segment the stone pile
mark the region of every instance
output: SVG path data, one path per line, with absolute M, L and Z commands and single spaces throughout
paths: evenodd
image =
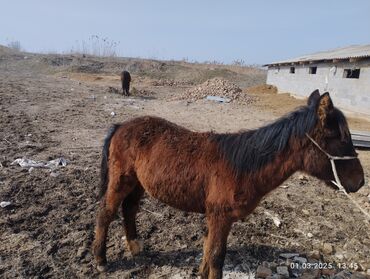
M 208 96 L 216 96 L 224 98 L 232 102 L 236 102 L 244 104 L 249 104 L 254 102 L 254 98 L 243 92 L 238 86 L 233 83 L 221 78 L 214 78 L 210 79 L 199 85 L 194 86 L 190 88 L 178 97 L 180 99 L 194 101 L 204 99 Z

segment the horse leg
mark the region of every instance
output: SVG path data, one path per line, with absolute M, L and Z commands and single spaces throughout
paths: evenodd
M 126 95 L 125 92 L 125 84 L 123 79 L 121 79 L 122 91 L 122 95 Z
M 136 215 L 139 208 L 139 204 L 144 192 L 143 187 L 142 189 L 141 185 L 135 188 L 125 199 L 122 204 L 122 213 L 124 218 L 123 222 L 126 238 L 126 244 L 132 255 L 134 256 L 140 253 L 143 249 L 143 242 L 140 240 L 138 240 L 136 225 Z
M 206 228 L 206 231 L 203 237 L 203 256 L 201 264 L 199 268 L 199 274 L 201 277 L 202 278 L 208 278 L 209 267 L 208 260 L 206 257 L 205 250 L 206 252 L 206 246 L 208 235 L 208 228 Z
M 99 210 L 96 221 L 95 232 L 95 239 L 93 245 L 93 253 L 95 257 L 97 264 L 97 269 L 100 271 L 105 271 L 107 262 L 106 257 L 106 241 L 108 230 L 110 224 L 113 220 L 121 203 L 128 195 L 132 190 L 132 186 L 128 185 L 124 183 L 125 187 L 122 187 L 122 183 L 125 179 L 118 174 L 116 175 L 111 175 L 108 185 L 107 191 L 103 197 L 101 201 Z
M 222 279 L 222 269 L 226 253 L 227 239 L 229 233 L 232 225 L 232 223 L 229 219 L 224 216 L 207 216 L 207 223 L 208 233 L 205 239 L 203 253 L 203 258 L 202 263 L 200 269 L 200 275 L 202 279 Z

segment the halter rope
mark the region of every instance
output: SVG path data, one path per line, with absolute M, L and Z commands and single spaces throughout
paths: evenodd
M 348 160 L 355 159 L 358 157 L 356 156 L 334 156 L 325 151 L 315 140 L 306 133 L 306 135 L 315 146 L 327 156 L 330 161 L 335 181 L 332 180 L 331 182 L 338 187 L 339 191 L 344 193 L 358 208 L 368 219 L 370 222 L 370 214 L 366 211 L 347 193 L 340 180 L 337 172 L 335 164 L 335 160 Z

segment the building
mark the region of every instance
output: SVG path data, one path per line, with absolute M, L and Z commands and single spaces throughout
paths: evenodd
M 266 83 L 277 87 L 279 93 L 288 93 L 298 97 L 307 97 L 313 90 L 318 89 L 322 92 L 329 91 L 336 106 L 347 111 L 364 114 L 370 117 L 370 45 L 356 45 L 343 48 L 320 52 L 287 60 L 266 64 L 268 68 L 267 82 Z

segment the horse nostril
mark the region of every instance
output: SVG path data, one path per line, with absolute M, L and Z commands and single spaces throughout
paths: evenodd
M 365 183 L 364 178 L 363 177 L 359 185 L 361 188 Z

